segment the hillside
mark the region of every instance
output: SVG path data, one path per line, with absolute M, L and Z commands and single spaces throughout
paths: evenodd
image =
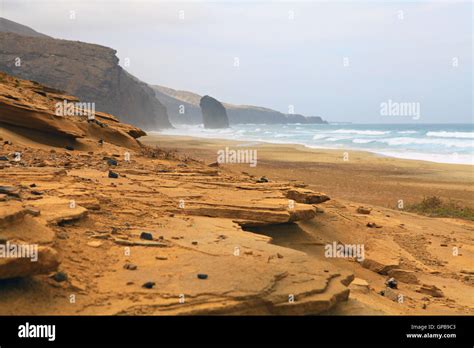
M 9 20 L 5 18 L 0 18 L 0 32 L 7 32 L 25 36 L 36 37 L 45 37 L 43 38 L 50 37 L 46 35 L 38 32 L 29 27 L 23 25 Z
M 171 128 L 165 106 L 156 99 L 153 91 L 149 86 L 135 78 L 119 66 L 115 50 L 103 46 L 75 41 L 61 40 L 38 35 L 30 36 L 24 36 L 33 32 L 22 26 L 22 30 L 16 30 L 12 22 L 3 20 L 3 30 L 0 34 L 0 71 L 25 79 L 33 80 L 77 96 L 85 102 L 95 102 L 96 110 L 116 115 L 122 121 L 147 129 Z M 22 35 L 15 33 L 21 31 Z
M 151 86 L 154 90 L 158 99 L 167 107 L 168 113 L 171 123 L 176 124 L 202 124 L 202 114 L 199 106 L 199 102 L 202 96 L 188 91 L 183 91 L 161 86 L 156 85 Z M 270 109 L 262 107 L 246 105 L 236 105 L 222 102 L 225 108 L 231 124 L 248 123 L 284 124 L 291 123 L 328 123 L 320 117 L 307 117 L 297 114 L 286 114 Z

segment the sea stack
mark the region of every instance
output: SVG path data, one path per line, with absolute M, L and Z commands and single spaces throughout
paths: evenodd
M 212 129 L 221 128 L 229 128 L 229 122 L 226 110 L 224 106 L 219 101 L 212 97 L 206 95 L 201 98 L 200 103 L 203 119 L 203 123 L 205 128 L 214 128 Z

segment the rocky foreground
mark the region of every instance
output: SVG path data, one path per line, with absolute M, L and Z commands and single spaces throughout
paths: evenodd
M 146 134 L 138 128 L 121 123 L 112 115 L 96 112 L 94 117 L 58 113 L 58 103 L 77 104 L 76 98 L 34 82 L 17 79 L 0 73 L 0 298 L 0 315 L 34 314 L 305 314 L 472 314 L 474 310 L 474 224 L 468 221 L 430 218 L 382 207 L 362 205 L 309 190 L 304 183 L 296 180 L 287 182 L 231 170 L 216 163 L 198 161 L 182 153 L 143 145 L 137 139 Z M 327 255 L 326 248 L 332 245 L 334 250 L 351 245 L 364 248 L 363 255 Z M 29 257 L 14 257 L 14 249 L 30 251 Z
M 0 257 L 0 314 L 306 314 L 326 311 L 349 296 L 348 286 L 353 278 L 351 272 L 340 270 L 329 262 L 312 259 L 303 252 L 271 244 L 271 238 L 244 230 L 311 220 L 317 215 L 316 204 L 329 200 L 327 196 L 286 183 L 270 182 L 266 179 L 228 173 L 215 164 L 211 165 L 142 145 L 136 139 L 144 134 L 140 129 L 120 123 L 111 115 L 97 112 L 93 120 L 83 115 L 57 115 L 57 102 L 76 103 L 77 99 L 33 82 L 16 79 L 2 73 L 0 77 L 0 131 L 2 148 L 0 152 L 0 244 L 6 246 L 38 246 L 37 262 L 27 258 Z

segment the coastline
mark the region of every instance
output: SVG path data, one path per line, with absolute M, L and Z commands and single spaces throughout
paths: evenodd
M 380 155 L 402 159 L 408 159 L 425 161 L 437 163 L 474 165 L 472 153 L 473 129 L 469 124 L 426 124 L 422 125 L 402 124 L 362 124 L 340 125 L 336 124 L 318 125 L 310 125 L 294 124 L 279 126 L 271 124 L 238 124 L 228 128 L 220 129 L 207 129 L 200 126 L 189 126 L 181 125 L 176 128 L 163 130 L 159 132 L 149 132 L 150 135 L 188 136 L 207 139 L 222 139 L 253 142 L 259 142 L 286 145 L 302 145 L 311 149 L 323 149 L 345 151 L 364 151 Z
M 303 181 L 312 189 L 322 191 L 336 197 L 362 203 L 374 204 L 389 208 L 396 208 L 398 200 L 402 199 L 407 204 L 413 204 L 429 196 L 437 196 L 446 200 L 453 200 L 469 207 L 474 207 L 474 166 L 465 164 L 438 163 L 427 161 L 395 158 L 364 151 L 325 149 L 317 149 L 298 144 L 278 144 L 250 141 L 202 138 L 187 136 L 153 134 L 139 139 L 143 143 L 177 151 L 210 163 L 216 161 L 218 150 L 227 147 L 238 149 L 243 147 L 257 150 L 257 166 L 253 168 L 246 164 L 223 164 L 224 168 L 237 172 L 245 172 L 257 176 L 266 176 L 273 180 Z M 348 152 L 348 160 L 344 161 L 344 152 Z

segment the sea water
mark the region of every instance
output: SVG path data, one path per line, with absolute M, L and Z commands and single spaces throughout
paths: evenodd
M 313 148 L 319 148 L 349 150 L 360 150 L 397 158 L 423 160 L 442 163 L 474 164 L 474 124 L 296 124 L 278 125 L 256 124 L 238 124 L 226 129 L 204 129 L 202 125 L 198 126 L 177 126 L 177 128 L 161 131 L 160 134 L 181 135 L 208 138 L 264 142 L 282 144 L 298 144 Z

